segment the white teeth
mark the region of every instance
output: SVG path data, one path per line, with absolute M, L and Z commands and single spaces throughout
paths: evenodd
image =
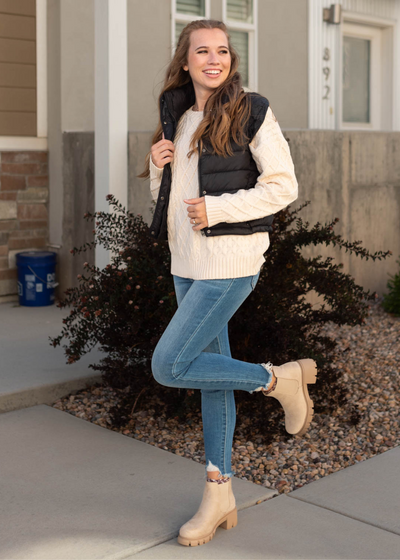
M 222 72 L 220 71 L 205 71 L 206 74 L 219 74 Z

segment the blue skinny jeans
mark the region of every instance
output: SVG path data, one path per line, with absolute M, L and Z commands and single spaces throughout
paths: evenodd
M 174 276 L 175 289 L 178 305 L 178 309 L 158 343 L 152 358 L 152 372 L 157 382 L 165 386 L 201 390 L 203 430 L 206 460 L 206 471 L 218 471 L 224 476 L 232 477 L 231 462 L 231 455 L 236 416 L 234 390 L 244 390 L 250 393 L 261 386 L 267 388 L 272 379 L 272 374 L 260 364 L 254 364 L 233 359 L 230 350 L 228 334 L 228 322 L 243 302 L 255 287 L 260 273 L 253 276 L 232 279 L 196 280 Z

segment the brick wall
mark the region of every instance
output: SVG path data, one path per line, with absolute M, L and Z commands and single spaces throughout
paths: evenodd
M 44 151 L 1 151 L 0 156 L 0 296 L 17 293 L 17 271 L 15 265 L 15 254 L 21 251 L 33 249 L 47 248 L 48 234 L 48 153 Z

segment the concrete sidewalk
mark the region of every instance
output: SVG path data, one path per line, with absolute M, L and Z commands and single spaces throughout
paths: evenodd
M 88 368 L 89 364 L 98 362 L 103 355 L 95 349 L 75 364 L 67 365 L 62 347 L 52 348 L 47 337 L 60 335 L 62 328 L 62 319 L 69 314 L 67 309 L 58 309 L 55 305 L 44 307 L 24 307 L 14 303 L 2 303 L 0 309 L 0 413 L 44 403 L 50 403 L 74 390 L 83 389 L 86 385 L 100 380 L 100 375 Z
M 91 375 L 86 365 L 100 358 L 92 354 L 84 361 L 73 366 L 67 366 L 61 349 L 54 350 L 48 343 L 48 337 L 59 334 L 64 311 L 54 308 L 25 308 L 3 303 L 0 307 L 0 338 L 1 342 L 0 397 L 0 417 L 0 560 L 115 560 L 201 558 L 211 560 L 234 559 L 377 559 L 400 560 L 400 447 L 311 483 L 298 490 L 284 495 L 240 479 L 234 479 L 233 486 L 240 512 L 238 526 L 229 532 L 219 528 L 212 542 L 200 547 L 188 548 L 178 545 L 176 538 L 180 526 L 194 514 L 200 502 L 204 484 L 204 466 L 78 418 L 41 403 L 49 403 L 99 377 Z
M 238 526 L 229 532 L 219 529 L 211 542 L 196 548 L 181 547 L 176 540 L 179 527 L 195 513 L 200 502 L 204 484 L 204 466 L 80 419 L 46 405 L 40 405 L 0 415 L 0 468 L 2 488 L 0 506 L 0 560 L 94 560 L 206 558 L 210 560 L 299 558 L 310 559 L 400 559 L 400 490 L 399 479 L 400 447 L 312 483 L 287 495 L 282 495 L 246 481 L 234 479 L 233 486 L 240 510 Z
M 229 532 L 218 528 L 214 539 L 205 545 L 193 548 L 182 547 L 173 539 L 129 558 L 133 560 L 155 559 L 159 560 L 170 559 L 244 560 L 267 559 L 344 559 L 348 560 L 381 559 L 399 560 L 400 556 L 400 486 L 399 482 L 400 446 L 380 455 L 311 483 L 296 491 L 276 497 L 240 513 L 238 526 Z
M 203 492 L 205 475 L 204 466 L 75 417 L 46 405 L 41 405 L 0 415 L 0 470 L 2 487 L 0 505 L 0 560 L 73 560 L 122 559 L 154 545 L 168 541 L 176 536 L 179 528 L 196 510 Z M 241 510 L 274 496 L 276 492 L 242 480 L 235 480 L 235 494 Z

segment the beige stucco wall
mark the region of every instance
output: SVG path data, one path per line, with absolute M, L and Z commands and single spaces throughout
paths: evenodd
M 258 58 L 259 62 L 259 92 L 268 97 L 283 126 L 294 128 L 307 128 L 307 0 L 259 0 Z M 94 131 L 94 0 L 49 0 L 49 51 L 50 77 L 60 72 L 61 126 L 63 131 Z M 128 20 L 128 130 L 144 131 L 153 130 L 157 119 L 157 99 L 171 55 L 171 5 L 169 0 L 127 0 Z M 222 16 L 222 1 L 211 0 L 211 16 L 219 20 Z M 55 59 L 51 51 L 59 48 L 59 69 L 54 65 Z M 56 26 L 59 30 L 59 36 L 51 32 Z
M 60 5 L 61 57 L 62 127 L 63 131 L 94 131 L 94 125 L 94 0 L 61 0 Z
M 299 128 L 308 128 L 308 27 L 307 0 L 259 0 L 258 54 L 259 64 L 258 91 L 268 99 L 282 127 Z
M 48 131 L 50 188 L 49 209 L 49 229 L 50 243 L 58 245 L 62 244 L 63 226 L 63 200 L 64 194 L 63 177 L 62 134 L 66 131 L 94 131 L 94 0 L 48 0 L 47 18 L 48 42 L 47 46 L 48 60 Z
M 170 10 L 171 2 L 156 0 L 128 0 L 127 4 L 128 12 L 128 129 L 138 131 L 152 130 L 157 124 L 157 99 L 163 82 L 166 69 L 170 60 L 171 52 L 171 27 Z

